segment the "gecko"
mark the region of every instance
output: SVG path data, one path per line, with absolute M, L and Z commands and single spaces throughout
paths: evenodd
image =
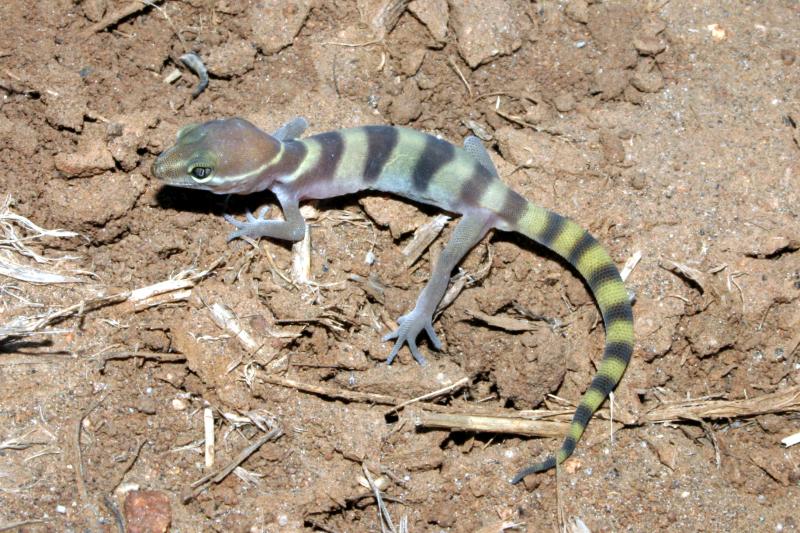
M 605 350 L 595 375 L 581 398 L 560 448 L 540 462 L 522 469 L 509 481 L 516 484 L 528 475 L 553 468 L 571 456 L 591 417 L 621 379 L 631 357 L 634 344 L 633 316 L 629 296 L 613 260 L 593 236 L 571 219 L 534 204 L 507 186 L 501 179 L 489 154 L 478 137 L 468 136 L 461 147 L 431 135 L 409 128 L 379 125 L 348 128 L 301 138 L 309 123 L 297 116 L 270 135 L 243 118 L 228 118 L 184 126 L 178 131 L 175 143 L 156 158 L 151 167 L 152 175 L 167 185 L 209 191 L 220 194 L 248 194 L 269 189 L 276 197 L 283 212 L 283 220 L 266 219 L 267 207 L 254 215 L 247 210 L 245 220 L 223 215 L 235 228 L 228 241 L 241 237 L 277 239 L 296 242 L 304 238 L 306 226 L 298 204 L 305 199 L 323 199 L 368 190 L 396 195 L 461 215 L 430 276 L 411 311 L 397 319 L 399 328 L 383 337 L 383 341 L 395 340 L 386 362 L 390 365 L 402 347 L 407 345 L 416 362 L 425 365 L 425 360 L 417 345 L 417 338 L 424 330 L 433 348 L 440 351 L 442 344 L 433 327 L 433 315 L 449 284 L 451 273 L 461 260 L 491 229 L 518 233 L 555 252 L 582 275 L 598 304 L 605 327 Z

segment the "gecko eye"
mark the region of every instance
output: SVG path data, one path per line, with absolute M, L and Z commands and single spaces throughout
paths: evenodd
M 189 171 L 194 180 L 200 183 L 208 181 L 211 177 L 213 171 L 211 167 L 196 166 Z

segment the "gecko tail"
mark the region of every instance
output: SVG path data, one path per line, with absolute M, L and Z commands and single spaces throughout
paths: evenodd
M 510 480 L 510 484 L 516 484 L 523 480 L 526 477 L 531 474 L 543 472 L 555 467 L 557 465 L 555 456 L 551 455 L 543 461 L 522 469 Z
M 633 317 L 629 296 L 616 266 L 609 255 L 596 239 L 574 222 L 546 209 L 528 203 L 524 214 L 518 217 L 516 224 L 517 231 L 544 245 L 569 262 L 584 278 L 596 300 L 604 322 L 606 340 L 602 359 L 590 385 L 584 393 L 576 409 L 561 448 L 555 454 L 541 462 L 520 471 L 510 482 L 517 483 L 530 474 L 545 471 L 563 462 L 572 455 L 592 416 L 620 381 L 631 358 L 634 342 Z

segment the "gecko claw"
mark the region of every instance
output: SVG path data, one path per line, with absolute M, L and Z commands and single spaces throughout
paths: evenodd
M 391 364 L 402 347 L 407 344 L 415 360 L 422 366 L 428 363 L 420 351 L 416 343 L 417 336 L 424 330 L 436 350 L 441 350 L 442 344 L 432 327 L 431 317 L 412 311 L 412 312 L 397 319 L 399 325 L 398 329 L 389 333 L 382 338 L 384 342 L 392 340 L 396 341 L 387 359 L 387 364 Z

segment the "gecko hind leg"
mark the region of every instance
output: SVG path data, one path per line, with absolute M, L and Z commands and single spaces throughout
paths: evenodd
M 306 119 L 302 117 L 296 117 L 291 120 L 282 126 L 271 135 L 279 141 L 285 141 L 294 139 L 302 135 L 308 126 L 308 123 Z
M 398 319 L 399 328 L 385 336 L 383 341 L 396 340 L 386 362 L 390 365 L 403 345 L 408 344 L 410 351 L 417 362 L 424 365 L 426 361 L 416 344 L 416 339 L 422 331 L 426 333 L 437 350 L 441 348 L 441 343 L 432 326 L 432 317 L 448 286 L 451 272 L 468 252 L 483 238 L 492 224 L 492 214 L 483 212 L 472 212 L 464 215 L 456 227 L 449 241 L 437 260 L 433 274 L 421 292 L 412 311 Z

